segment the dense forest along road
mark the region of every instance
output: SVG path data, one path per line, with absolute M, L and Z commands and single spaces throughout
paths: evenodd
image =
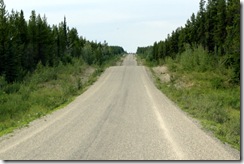
M 146 68 L 142 66 L 138 66 L 134 56 L 129 54 L 125 58 L 122 66 L 110 67 L 104 72 L 97 82 L 93 85 L 84 93 L 75 99 L 72 103 L 60 110 L 33 122 L 28 126 L 4 137 L 0 138 L 0 159 L 7 160 L 178 160 L 182 159 L 189 160 L 207 160 L 240 159 L 239 153 L 223 144 L 204 132 L 193 120 L 189 118 L 156 88 L 147 73 Z

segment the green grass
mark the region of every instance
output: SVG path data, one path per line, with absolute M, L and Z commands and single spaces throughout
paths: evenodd
M 171 99 L 179 105 L 179 107 L 185 111 L 193 117 L 198 119 L 206 129 L 210 130 L 221 140 L 228 143 L 240 151 L 240 87 L 238 86 L 222 89 L 224 88 L 217 88 L 212 84 L 211 80 L 215 81 L 214 78 L 204 79 L 205 73 L 198 76 L 194 76 L 194 72 L 192 73 L 188 72 L 184 74 L 179 74 L 175 73 L 175 79 L 168 83 L 162 83 L 155 73 L 156 83 L 157 87 Z M 184 81 L 184 83 L 193 83 L 194 85 L 190 87 L 177 87 L 177 83 L 180 81 Z M 209 71 L 208 75 L 209 77 L 211 73 Z
M 23 82 L 19 83 L 7 84 L 3 77 L 0 77 L 0 136 L 11 132 L 15 129 L 28 125 L 28 123 L 47 114 L 48 114 L 63 107 L 72 101 L 77 96 L 83 93 L 88 87 L 94 83 L 102 72 L 108 67 L 114 64 L 120 60 L 119 56 L 111 59 L 105 64 L 101 66 L 92 66 L 95 71 L 89 76 L 85 82 L 81 79 L 84 75 L 85 70 L 91 67 L 85 64 L 85 63 L 78 60 L 74 60 L 71 64 L 64 65 L 61 63 L 56 67 L 44 67 L 39 64 L 37 70 L 32 74 L 27 76 Z
M 154 72 L 151 67 L 154 77 L 156 86 L 183 110 L 193 117 L 199 120 L 205 129 L 210 130 L 218 138 L 222 141 L 229 144 L 240 151 L 240 85 L 232 83 L 233 70 L 230 68 L 225 68 L 221 65 L 213 62 L 213 58 L 206 57 L 206 52 L 204 52 L 201 48 L 194 51 L 190 50 L 185 52 L 181 55 L 178 55 L 176 59 L 167 58 L 165 61 L 165 65 L 169 68 L 169 73 L 171 76 L 171 81 L 168 83 L 164 83 L 160 81 L 159 75 Z

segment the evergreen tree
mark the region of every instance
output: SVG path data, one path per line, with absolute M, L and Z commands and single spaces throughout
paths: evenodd
M 164 42 L 162 41 L 160 41 L 158 45 L 158 57 L 159 59 L 163 59 L 164 57 Z
M 217 0 L 208 0 L 207 10 L 206 15 L 206 24 L 205 31 L 207 47 L 209 52 L 214 52 L 215 48 L 216 48 L 215 46 L 216 44 L 214 38 L 216 26 L 216 22 L 217 8 Z
M 59 53 L 61 54 L 59 54 L 62 60 L 65 62 L 64 59 L 65 59 L 65 55 L 68 55 L 66 54 L 67 52 L 67 46 L 68 48 L 67 39 L 67 30 L 66 19 L 64 16 L 64 21 L 59 24 Z
M 16 27 L 18 34 L 18 51 L 20 55 L 21 61 L 21 67 L 24 69 L 28 69 L 28 64 L 29 66 L 28 61 L 27 54 L 28 38 L 28 32 L 27 25 L 26 21 L 24 17 L 24 13 L 23 10 L 21 10 L 17 24 L 17 27 Z
M 153 46 L 153 60 L 156 61 L 158 60 L 158 44 L 156 41 Z
M 216 45 L 217 51 L 218 54 L 223 55 L 224 55 L 224 48 L 223 43 L 225 42 L 226 36 L 226 5 L 226 1 L 224 0 L 218 0 L 217 3 L 217 8 L 216 23 L 214 35 L 214 40 Z
M 206 35 L 205 31 L 206 31 L 205 25 L 206 21 L 206 11 L 205 7 L 206 1 L 204 0 L 200 0 L 200 5 L 197 20 L 198 20 L 198 31 L 197 29 L 198 33 L 197 31 L 198 44 L 202 45 L 205 49 L 207 45 L 206 39 Z
M 227 25 L 226 30 L 227 28 L 227 34 L 225 42 L 225 49 L 228 56 L 229 54 L 229 59 L 227 63 L 226 61 L 226 65 L 229 67 L 233 67 L 234 69 L 235 74 L 233 78 L 233 80 L 235 83 L 239 83 L 240 81 L 240 36 L 240 2 L 237 0 L 228 0 L 227 3 L 227 17 L 226 15 L 227 21 Z
M 28 44 L 26 57 L 28 61 L 27 63 L 29 63 L 28 66 L 27 65 L 29 71 L 33 71 L 38 62 L 38 53 L 37 36 L 37 27 L 36 14 L 34 10 L 31 13 L 30 19 L 28 25 L 28 40 L 29 40 Z
M 47 23 L 47 20 L 45 16 L 42 19 L 40 15 L 38 15 L 37 20 L 37 41 L 38 53 L 36 57 L 37 62 L 42 61 L 40 62 L 44 65 L 47 65 L 49 63 L 50 57 L 51 55 L 52 57 L 52 38 L 50 38 L 52 35 L 51 30 Z
M 9 38 L 6 42 L 5 40 L 6 46 L 6 53 L 5 51 L 6 61 L 5 65 L 6 69 L 5 72 L 6 80 L 9 82 L 13 82 L 16 80 L 20 80 L 19 78 L 23 76 L 22 71 L 21 62 L 21 58 L 23 54 L 24 47 L 24 43 L 21 41 L 21 37 L 20 32 L 22 32 L 15 29 L 18 29 L 20 25 L 19 22 L 20 18 L 20 14 L 18 12 L 14 12 L 12 9 L 12 12 L 10 16 L 9 17 L 9 23 L 8 21 L 9 27 L 8 25 Z
M 51 27 L 48 25 L 46 16 L 42 17 L 33 10 L 28 23 L 24 18 L 24 13 L 22 10 L 19 12 L 12 11 L 10 15 L 6 12 L 4 1 L 0 0 L 0 76 L 5 76 L 5 78 L 9 83 L 22 80 L 27 72 L 33 72 L 39 63 L 44 66 L 57 66 L 60 62 L 67 63 L 72 63 L 73 60 L 83 60 L 89 64 L 96 64 L 101 65 L 112 56 L 119 54 L 124 53 L 123 48 L 118 46 L 109 46 L 106 42 L 103 44 L 95 42 L 90 42 L 78 36 L 77 29 L 73 28 L 69 29 L 66 21 L 66 17 L 64 17 L 64 21 L 57 26 L 55 25 Z
M 203 46 L 203 48 L 209 52 L 209 56 L 214 54 L 214 59 L 217 64 L 220 60 L 222 64 L 225 64 L 226 68 L 230 68 L 234 70 L 234 74 L 231 80 L 236 83 L 240 83 L 240 2 L 237 0 L 208 0 L 206 5 L 206 0 L 200 0 L 199 7 L 199 11 L 196 16 L 193 12 L 191 17 L 187 21 L 184 27 L 179 28 L 170 35 L 164 41 L 160 41 L 158 45 L 156 42 L 151 46 L 138 48 L 137 52 L 144 55 L 151 61 L 151 59 L 158 61 L 168 56 L 173 57 L 177 54 L 181 54 L 185 49 L 186 45 L 190 45 L 190 48 L 194 48 L 199 46 Z
M 186 41 L 185 40 L 185 29 L 181 27 L 179 30 L 178 45 L 178 53 L 180 53 L 184 52 L 185 48 L 184 50 L 184 45 Z
M 5 5 L 3 0 L 0 0 L 0 75 L 3 75 L 5 71 L 6 61 L 6 49 L 7 47 L 6 42 L 9 38 L 8 37 L 8 20 L 7 16 L 8 18 L 8 13 L 7 13 Z
M 73 28 L 70 31 L 69 29 L 67 36 L 68 34 L 68 50 L 67 50 L 72 57 L 78 57 L 76 58 L 80 57 L 81 53 L 80 42 L 77 29 Z

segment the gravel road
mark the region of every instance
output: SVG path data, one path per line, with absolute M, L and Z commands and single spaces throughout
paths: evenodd
M 70 104 L 66 107 L 40 119 L 34 121 L 27 127 L 16 131 L 12 134 L 0 138 L 0 159 L 5 160 L 239 160 L 240 156 L 239 152 L 230 148 L 211 136 L 205 132 L 191 119 L 163 94 L 155 87 L 152 81 L 149 77 L 145 67 L 138 66 L 134 56 L 129 54 L 124 60 L 123 65 L 108 68 L 102 75 L 97 82 L 93 85 L 84 93 L 78 97 Z

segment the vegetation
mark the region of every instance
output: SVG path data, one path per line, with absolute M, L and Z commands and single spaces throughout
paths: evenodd
M 180 106 L 184 110 L 194 117 L 200 120 L 205 128 L 212 130 L 214 134 L 224 142 L 228 143 L 240 150 L 240 2 L 236 0 L 208 0 L 207 5 L 204 0 L 200 0 L 200 9 L 196 16 L 192 14 L 191 19 L 187 21 L 185 27 L 180 27 L 170 35 L 164 41 L 156 42 L 152 46 L 144 47 L 139 47 L 137 51 L 139 57 L 146 61 L 146 64 L 150 66 L 162 65 L 166 65 L 169 69 L 171 76 L 171 82 L 167 83 L 162 82 L 157 77 L 157 85 L 160 89 Z M 155 72 L 155 76 L 160 77 Z
M 46 16 L 42 17 L 36 14 L 34 10 L 31 13 L 29 21 L 25 20 L 23 11 L 19 12 L 15 11 L 7 12 L 3 0 L 0 0 L 0 76 L 3 76 L 8 83 L 22 81 L 28 73 L 33 73 L 36 69 L 39 62 L 44 66 L 56 67 L 61 62 L 64 64 L 69 64 L 73 59 L 85 61 L 86 63 L 90 65 L 94 64 L 101 65 L 107 61 L 110 57 L 124 53 L 123 48 L 118 46 L 108 46 L 105 40 L 104 43 L 97 43 L 92 41 L 88 41 L 78 35 L 77 29 L 73 28 L 70 29 L 67 25 L 66 19 L 64 16 L 64 21 L 57 25 L 52 26 L 48 25 Z
M 64 65 L 61 61 L 56 67 L 44 66 L 40 63 L 38 64 L 36 69 L 33 73 L 26 75 L 25 80 L 8 84 L 6 80 L 2 76 L 0 80 L 0 136 L 7 133 L 12 132 L 16 128 L 24 126 L 35 119 L 43 116 L 51 112 L 72 101 L 74 97 L 79 95 L 86 90 L 88 86 L 94 83 L 99 75 L 109 66 L 113 65 L 122 57 L 118 56 L 115 56 L 101 66 L 94 65 L 90 66 L 84 62 L 77 60 L 72 60 L 71 63 Z
M 10 12 L 6 11 L 4 1 L 0 0 L 0 136 L 11 131 L 15 128 L 25 125 L 31 121 L 53 111 L 61 105 L 69 102 L 76 96 L 80 94 L 85 90 L 87 86 L 93 83 L 98 75 L 107 67 L 119 60 L 124 52 L 123 48 L 118 46 L 109 46 L 106 42 L 100 43 L 89 41 L 79 36 L 75 28 L 68 28 L 65 16 L 64 21 L 57 25 L 50 26 L 47 22 L 47 18 L 36 15 L 35 11 L 32 11 L 29 21 L 25 20 L 23 11 L 19 12 L 15 11 Z
M 200 7 L 199 11 L 196 15 L 193 13 L 190 19 L 188 19 L 184 27 L 177 28 L 176 30 L 163 41 L 155 42 L 153 46 L 143 47 L 138 47 L 137 54 L 141 55 L 149 61 L 153 63 L 159 64 L 163 64 L 168 56 L 175 59 L 177 55 L 181 54 L 185 51 L 190 47 L 192 50 L 200 46 L 204 48 L 204 50 L 208 52 L 208 56 L 211 56 L 212 61 L 209 61 L 220 65 L 224 65 L 226 69 L 227 68 L 232 68 L 234 75 L 232 78 L 233 82 L 240 85 L 240 1 L 236 0 L 208 0 L 208 3 L 206 4 L 205 0 L 200 0 Z

